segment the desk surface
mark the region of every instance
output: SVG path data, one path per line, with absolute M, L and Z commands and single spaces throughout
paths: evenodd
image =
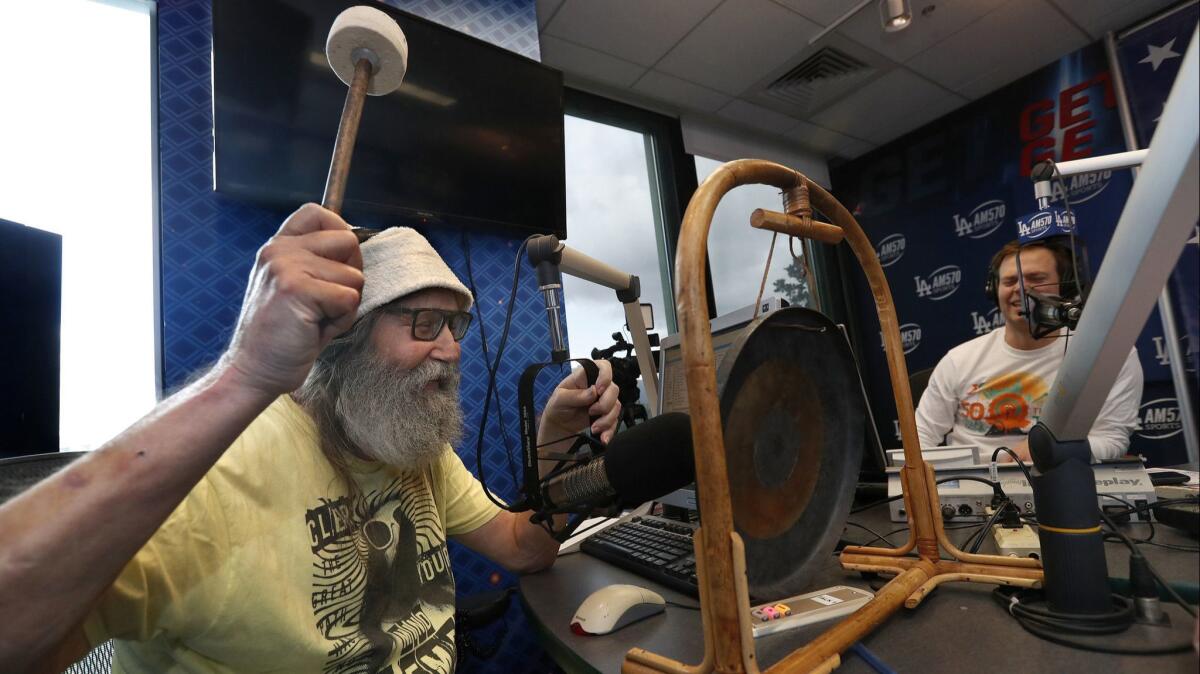
M 1030 635 L 996 605 L 990 594 L 993 586 L 962 583 L 942 585 L 915 610 L 901 609 L 862 642 L 895 671 L 970 672 L 987 662 L 991 671 L 1054 672 L 1069 671 L 1140 672 L 1197 672 L 1196 656 L 1189 652 L 1163 656 L 1142 657 L 1118 656 L 1082 651 L 1052 644 Z M 613 583 L 628 583 L 654 589 L 670 601 L 695 605 L 696 600 L 582 553 L 561 556 L 551 569 L 521 578 L 522 600 L 547 650 L 567 672 L 619 672 L 626 651 L 637 646 L 691 665 L 699 662 L 704 651 L 699 612 L 668 605 L 665 613 L 643 620 L 610 635 L 584 637 L 571 633 L 567 624 L 578 606 L 591 592 Z M 1200 583 L 1198 554 L 1140 545 L 1157 570 L 1171 582 Z M 829 627 L 831 622 L 756 639 L 757 657 L 761 668 L 770 666 Z M 869 588 L 868 583 L 856 573 L 844 571 L 833 556 L 815 577 L 813 589 L 841 584 Z M 890 522 L 885 506 L 854 516 L 850 519 L 884 534 L 903 525 Z M 1128 553 L 1122 544 L 1105 544 L 1111 577 L 1128 577 Z M 1156 527 L 1155 541 L 1195 546 L 1195 542 L 1162 525 Z M 858 656 L 843 654 L 842 672 L 873 672 Z M 1145 537 L 1146 525 L 1134 524 L 1125 528 L 1132 536 Z M 846 535 L 857 542 L 871 537 L 851 526 Z M 1174 620 L 1192 619 L 1173 605 L 1167 608 Z M 959 545 L 970 529 L 947 531 Z M 995 552 L 989 536 L 981 552 Z M 903 543 L 906 532 L 891 537 L 893 542 Z

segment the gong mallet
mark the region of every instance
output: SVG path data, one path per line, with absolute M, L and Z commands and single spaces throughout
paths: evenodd
M 401 85 L 407 69 L 408 49 L 406 38 L 397 23 L 383 11 L 367 6 L 353 6 L 340 13 L 331 27 L 326 44 L 326 54 L 330 66 L 339 79 L 349 87 L 339 125 L 321 205 L 337 214 L 341 213 L 347 177 L 366 95 L 381 96 L 393 92 Z

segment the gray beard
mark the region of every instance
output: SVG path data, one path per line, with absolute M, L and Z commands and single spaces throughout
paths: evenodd
M 402 469 L 420 469 L 429 465 L 443 453 L 446 444 L 454 445 L 462 437 L 462 412 L 458 402 L 460 375 L 457 365 L 427 359 L 411 370 L 399 368 L 378 358 L 373 349 L 367 349 L 347 363 L 347 375 L 335 405 L 335 410 L 348 438 L 366 458 Z M 435 391 L 423 390 L 429 382 L 438 382 Z

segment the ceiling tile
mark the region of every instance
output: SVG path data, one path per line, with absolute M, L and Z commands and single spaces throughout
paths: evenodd
M 735 99 L 716 113 L 721 117 L 741 124 L 748 127 L 777 134 L 782 134 L 798 125 L 799 120 L 748 102 L 741 99 Z
M 730 97 L 713 90 L 651 69 L 631 89 L 669 103 L 682 109 L 709 112 L 715 111 L 730 101 Z
M 536 11 L 539 29 L 543 29 L 549 20 L 553 17 L 555 12 L 562 4 L 564 0 L 537 0 L 536 5 Z
M 858 138 L 854 138 L 807 122 L 801 122 L 784 136 L 807 148 L 821 153 L 826 156 L 836 155 L 851 158 L 865 152 L 875 146 L 871 143 Z
M 810 121 L 832 130 L 876 143 L 883 143 L 894 138 L 960 106 L 966 102 L 963 98 L 948 92 L 905 69 L 897 69 L 881 77 L 814 116 Z
M 820 30 L 816 24 L 769 0 L 730 0 L 721 5 L 670 51 L 656 66 L 657 70 L 736 96 L 804 49 L 808 38 Z
M 935 3 L 928 0 L 917 0 L 911 4 L 914 16 L 911 25 L 904 30 L 889 33 L 883 30 L 878 9 L 874 3 L 838 28 L 837 32 L 898 62 L 903 62 L 948 38 L 1003 4 L 1006 0 L 939 0 Z M 935 8 L 927 14 L 922 14 L 922 8 L 930 6 Z
M 850 140 L 834 149 L 834 155 L 850 160 L 857 158 L 878 147 L 878 145 L 854 139 Z
M 1140 0 L 1133 2 L 1126 0 L 1050 0 L 1056 5 L 1073 21 L 1089 33 L 1093 39 L 1099 39 L 1108 31 L 1118 31 L 1154 14 L 1173 4 L 1177 0 Z
M 540 41 L 542 63 L 562 70 L 568 73 L 603 83 L 624 87 L 630 87 L 645 71 L 643 67 L 594 50 L 543 34 Z
M 1041 66 L 1088 44 L 1090 39 L 1066 20 L 1058 11 L 1043 0 L 1013 0 L 933 47 L 917 55 L 905 64 L 911 69 L 950 89 L 967 95 L 967 91 L 977 94 L 979 86 L 971 87 L 972 83 L 982 82 L 998 86 L 1031 72 Z
M 789 8 L 822 26 L 827 26 L 858 4 L 858 0 L 775 0 L 780 4 Z M 872 4 L 862 9 L 861 14 L 871 11 Z
M 545 27 L 545 33 L 645 66 L 652 66 L 670 49 L 718 5 L 722 0 L 573 0 L 566 3 Z

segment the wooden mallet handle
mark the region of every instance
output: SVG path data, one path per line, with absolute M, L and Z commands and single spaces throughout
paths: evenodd
M 363 58 L 356 61 L 354 77 L 347 93 L 338 129 L 333 152 L 322 199 L 322 206 L 336 213 L 341 213 L 347 178 L 369 83 L 372 73 L 372 65 L 368 59 Z

